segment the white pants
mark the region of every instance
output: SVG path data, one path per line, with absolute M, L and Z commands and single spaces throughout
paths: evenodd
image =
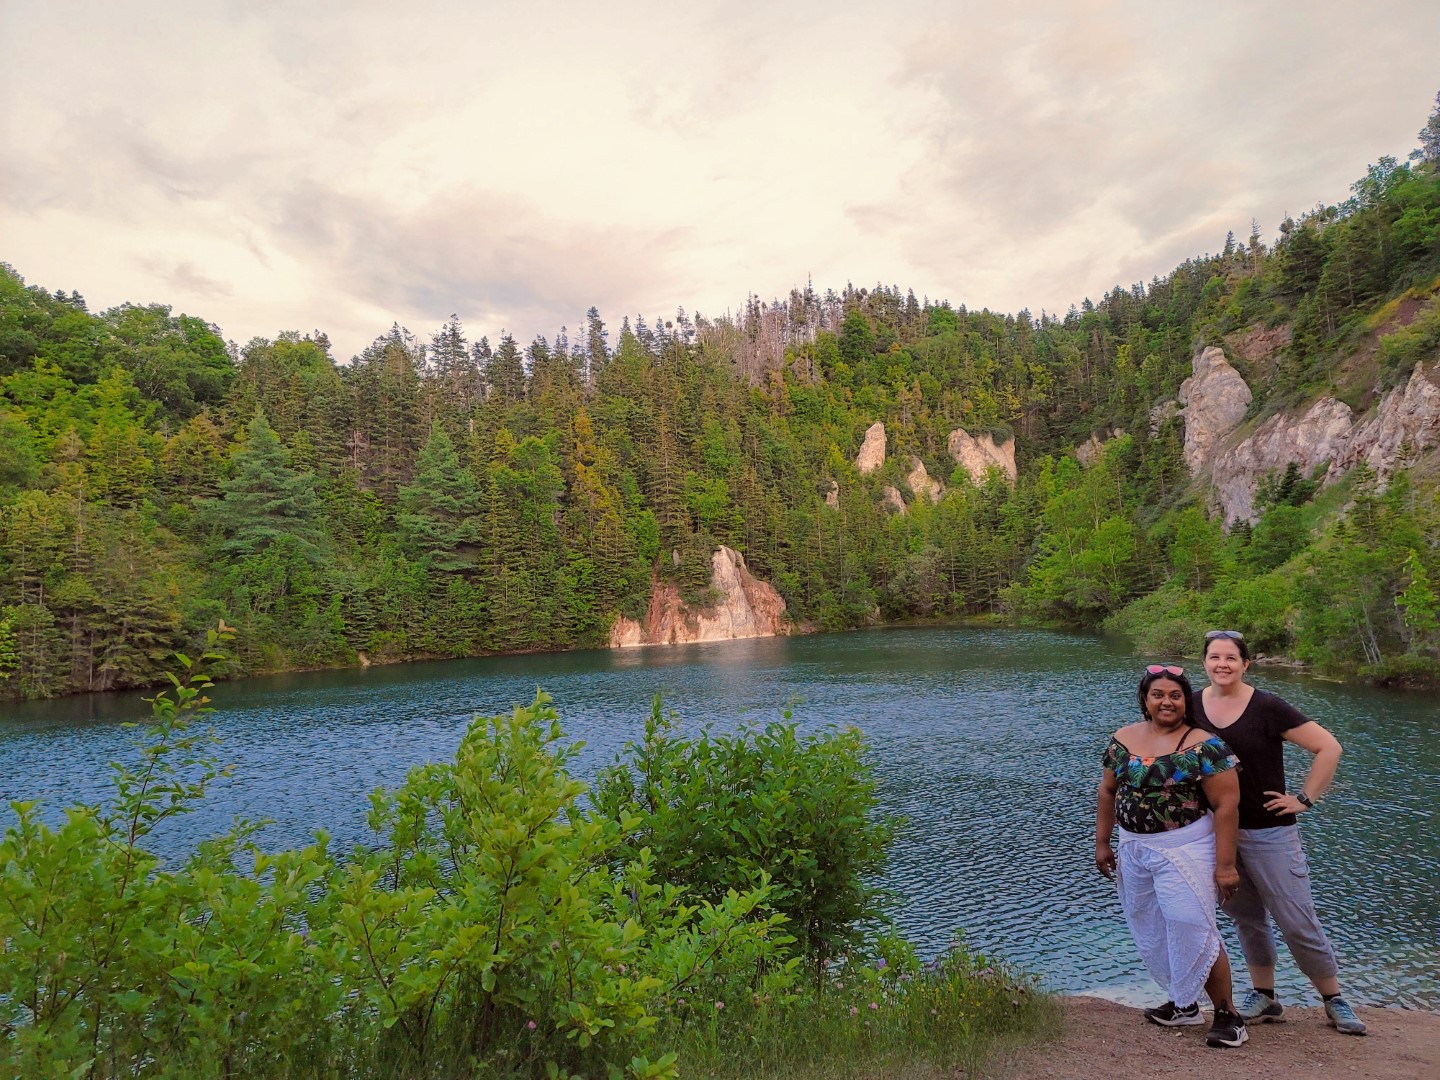
M 1128 924 L 1148 972 L 1177 1005 L 1186 1006 L 1196 1002 L 1222 946 L 1216 920 L 1215 851 L 1213 820 L 1209 814 L 1188 826 L 1156 834 L 1139 834 L 1120 829 L 1117 868 L 1121 900 Z

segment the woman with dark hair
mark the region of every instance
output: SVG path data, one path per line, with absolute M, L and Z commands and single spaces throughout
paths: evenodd
M 1240 631 L 1216 630 L 1205 634 L 1204 661 L 1209 686 L 1192 697 L 1195 723 L 1226 740 L 1241 762 L 1238 846 L 1239 888 L 1221 903 L 1236 925 L 1253 985 L 1239 1006 L 1246 1020 L 1268 1022 L 1280 1019 L 1285 1009 L 1276 996 L 1275 968 L 1277 952 L 1271 924 L 1278 926 L 1297 965 L 1321 993 L 1329 1024 L 1344 1034 L 1365 1035 L 1366 1027 L 1340 993 L 1337 958 L 1315 910 L 1306 859 L 1297 827 L 1297 816 L 1312 809 L 1330 786 L 1343 748 L 1332 734 L 1279 697 L 1245 682 L 1251 655 Z M 1315 756 L 1300 791 L 1287 794 L 1283 747 L 1288 741 Z
M 1240 882 L 1235 866 L 1235 841 L 1239 795 L 1236 759 L 1222 740 L 1195 727 L 1188 715 L 1193 691 L 1181 667 L 1152 664 L 1139 681 L 1138 698 L 1143 720 L 1117 730 L 1104 752 L 1102 777 L 1097 794 L 1096 867 L 1103 876 L 1119 878 L 1121 901 L 1130 930 L 1149 973 L 1170 995 L 1164 1005 L 1144 1010 L 1146 1020 L 1169 1027 L 1203 1024 L 1197 999 L 1202 985 L 1215 1007 L 1213 1026 L 1205 1041 L 1212 1047 L 1239 1047 L 1249 1036 L 1232 1000 L 1231 970 L 1215 918 L 1216 895 L 1227 899 Z M 1118 821 L 1120 837 L 1118 856 L 1111 840 Z

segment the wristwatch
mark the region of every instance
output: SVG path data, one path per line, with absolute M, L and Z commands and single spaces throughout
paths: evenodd
M 1296 799 L 1307 809 L 1313 808 L 1315 803 L 1303 790 L 1295 795 Z

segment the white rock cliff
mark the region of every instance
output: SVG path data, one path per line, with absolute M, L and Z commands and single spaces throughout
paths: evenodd
M 1440 444 L 1440 365 L 1419 365 L 1403 384 L 1387 392 L 1370 412 L 1357 419 L 1349 405 L 1329 395 L 1316 400 L 1301 415 L 1279 414 L 1269 417 L 1246 436 L 1236 436 L 1251 398 L 1249 388 L 1216 348 L 1207 348 L 1194 359 L 1195 375 L 1182 385 L 1180 393 L 1185 421 L 1185 458 L 1193 474 L 1209 478 L 1227 525 L 1257 520 L 1254 497 L 1259 480 L 1294 463 L 1307 476 L 1325 466 L 1324 483 L 1334 482 L 1360 462 L 1370 466 L 1382 482 L 1423 452 Z
M 911 456 L 911 469 L 906 478 L 907 485 L 916 498 L 929 498 L 932 503 L 937 503 L 944 494 L 944 485 L 939 481 L 929 476 L 924 464 L 919 458 Z
M 886 454 L 886 432 L 883 422 L 877 421 L 868 428 L 855 463 L 857 470 L 863 475 L 874 472 L 883 466 Z
M 967 471 L 976 485 L 984 484 L 990 468 L 999 467 L 1012 484 L 1016 481 L 1015 444 L 1013 438 L 997 445 L 989 433 L 974 438 L 963 429 L 957 428 L 948 437 L 947 448 L 952 458 Z
M 780 635 L 790 632 L 784 602 L 774 587 L 750 574 L 741 554 L 722 545 L 713 555 L 711 586 L 719 598 L 711 608 L 696 610 L 686 608 L 674 583 L 658 581 L 654 583 L 647 615 L 643 623 L 623 617 L 618 618 L 611 631 L 610 646 L 617 647 L 715 641 Z
M 1242 424 L 1252 399 L 1251 390 L 1240 375 L 1226 360 L 1222 349 L 1211 346 L 1196 354 L 1192 361 L 1192 376 L 1182 383 L 1178 395 L 1185 423 L 1184 457 L 1192 473 L 1202 472 L 1219 444 Z

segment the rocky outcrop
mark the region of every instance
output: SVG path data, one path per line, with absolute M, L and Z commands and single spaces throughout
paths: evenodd
M 773 636 L 789 632 L 784 601 L 773 587 L 750 574 L 741 555 L 732 549 L 722 546 L 713 554 L 711 588 L 718 598 L 713 605 L 703 610 L 686 608 L 674 583 L 658 581 L 653 584 L 651 601 L 643 623 L 623 617 L 618 618 L 610 634 L 610 647 L 627 647 L 656 644 L 674 644 Z
M 825 495 L 825 502 L 828 507 L 839 510 L 839 486 L 837 481 L 831 480 L 827 491 Z
M 877 421 L 866 430 L 863 442 L 855 463 L 857 470 L 863 475 L 874 472 L 883 466 L 886 454 L 886 432 L 883 422 Z
M 1349 406 L 1328 395 L 1318 400 L 1299 418 L 1281 414 L 1268 418 L 1250 436 L 1213 456 L 1208 469 L 1226 524 L 1256 520 L 1253 497 L 1260 478 L 1294 464 L 1307 476 L 1328 463 L 1323 481 L 1330 484 L 1362 461 L 1383 481 L 1418 454 L 1440 443 L 1440 366 L 1427 369 L 1418 366 L 1405 384 L 1386 393 L 1371 413 L 1356 421 Z
M 947 442 L 948 451 L 957 464 L 965 469 L 977 486 L 984 483 L 992 466 L 1000 468 L 1012 484 L 1016 481 L 1015 445 L 1013 437 L 997 445 L 989 433 L 974 438 L 963 429 L 958 428 L 950 433 Z
M 1226 525 L 1255 519 L 1253 499 L 1257 483 L 1265 475 L 1294 463 L 1306 476 L 1324 462 L 1333 460 L 1345 447 L 1352 425 L 1351 409 L 1341 402 L 1327 396 L 1317 401 L 1299 418 L 1278 414 L 1267 419 L 1248 437 L 1230 449 L 1216 453 L 1210 461 L 1211 479 Z
M 1242 333 L 1226 338 L 1233 355 L 1237 355 L 1249 364 L 1264 364 L 1270 362 L 1279 350 L 1290 344 L 1292 336 L 1290 326 L 1285 325 L 1280 327 L 1270 328 L 1261 326 L 1252 328 Z
M 1222 349 L 1211 346 L 1196 354 L 1192 361 L 1192 376 L 1182 383 L 1178 395 L 1185 423 L 1184 457 L 1192 473 L 1198 473 L 1205 469 L 1218 446 L 1242 424 L 1252 399 L 1250 388 L 1225 358 Z
M 905 514 L 907 507 L 902 495 L 895 487 L 886 485 L 881 489 L 881 507 L 894 513 Z
M 938 502 L 944 493 L 944 485 L 939 481 L 930 477 L 923 462 L 917 457 L 911 456 L 911 469 L 906 478 L 907 485 L 916 498 L 929 498 L 932 503 Z
M 1179 403 L 1173 400 L 1167 400 L 1150 409 L 1148 430 L 1151 438 L 1156 437 L 1164 424 L 1180 412 Z
M 1092 432 L 1090 438 L 1075 448 L 1076 457 L 1083 466 L 1088 467 L 1100 458 L 1104 445 L 1114 438 L 1123 437 L 1126 433 L 1121 429 L 1117 428 L 1113 429 L 1107 427 L 1101 435 Z
M 1436 363 L 1427 374 L 1423 364 L 1418 366 L 1404 385 L 1387 393 L 1368 417 L 1356 425 L 1344 452 L 1334 459 L 1327 479 L 1332 479 L 1362 461 L 1383 478 L 1409 463 L 1405 455 L 1406 451 L 1416 454 L 1440 444 L 1440 363 Z

